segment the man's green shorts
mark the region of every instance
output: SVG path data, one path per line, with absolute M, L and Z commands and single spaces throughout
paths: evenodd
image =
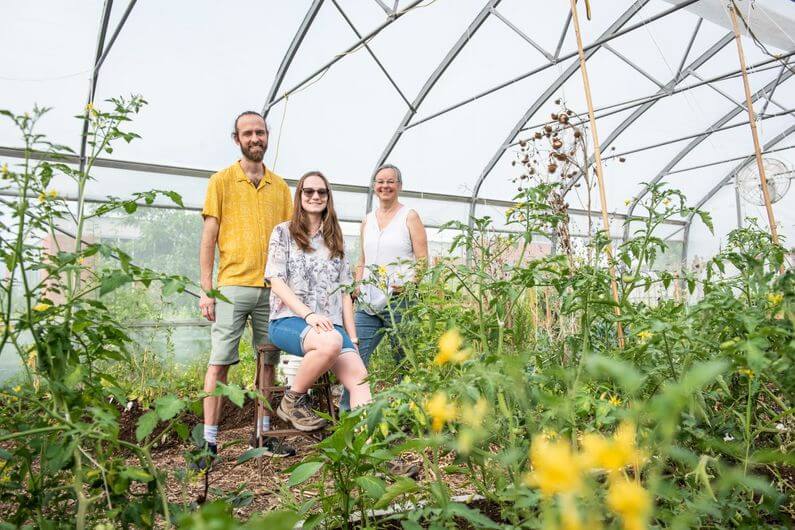
M 215 321 L 211 327 L 212 349 L 209 365 L 231 365 L 239 362 L 239 344 L 247 322 L 251 318 L 254 351 L 268 343 L 268 331 L 270 311 L 269 298 L 271 289 L 262 287 L 236 286 L 223 286 L 218 289 L 230 302 L 226 302 L 216 298 L 215 311 Z M 279 362 L 279 352 L 266 352 L 265 364 L 275 365 Z

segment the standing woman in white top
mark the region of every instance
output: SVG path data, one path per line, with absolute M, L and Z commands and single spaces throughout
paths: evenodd
M 355 282 L 367 281 L 357 293 L 358 309 L 355 314 L 355 324 L 359 341 L 359 353 L 365 366 L 369 365 L 370 356 L 382 339 L 386 330 L 394 324 L 399 324 L 406 301 L 399 303 L 392 297 L 401 293 L 406 283 L 419 278 L 426 263 L 428 255 L 427 237 L 425 228 L 417 212 L 399 203 L 399 194 L 402 189 L 402 174 L 395 165 L 384 164 L 374 173 L 373 188 L 379 200 L 379 207 L 366 215 L 361 227 L 361 253 L 355 272 Z M 403 359 L 404 354 L 397 341 L 393 341 L 397 363 Z M 348 409 L 348 396 L 346 391 L 341 399 L 341 408 Z

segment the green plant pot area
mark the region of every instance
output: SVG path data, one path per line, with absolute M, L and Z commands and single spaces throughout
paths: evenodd
M 199 219 L 173 190 L 153 190 L 89 205 L 84 199 L 97 158 L 138 137 L 128 128 L 146 101 L 136 96 L 89 105 L 78 118 L 87 125 L 86 152 L 76 164 L 69 148 L 49 143 L 35 126 L 47 109 L 0 115 L 20 131 L 27 157 L 2 166 L 3 212 L 0 216 L 0 253 L 5 271 L 0 281 L 0 369 L 0 528 L 258 528 L 511 529 L 792 528 L 794 517 L 795 273 L 765 228 L 752 220 L 728 235 L 718 253 L 695 268 L 682 265 L 660 232 L 668 221 L 691 215 L 711 229 L 709 214 L 689 207 L 682 193 L 663 183 L 647 184 L 627 238 L 615 240 L 594 228 L 582 244 L 572 242 L 564 190 L 570 162 L 585 152 L 587 131 L 562 118 L 550 130 L 542 129 L 518 148 L 515 204 L 498 223 L 487 217 L 444 225 L 454 238 L 448 255 L 431 260 L 420 277 L 399 294 L 403 317 L 375 352 L 368 371 L 373 403 L 337 417 L 318 439 L 290 438 L 299 455 L 276 460 L 247 447 L 257 401 L 267 401 L 253 386 L 255 367 L 250 344 L 244 338 L 240 362 L 214 393 L 225 397 L 218 460 L 209 472 L 196 472 L 196 460 L 207 456 L 202 441 L 202 386 L 209 348 L 209 328 L 196 322 Z M 136 241 L 90 237 L 90 227 L 100 222 L 121 224 L 137 218 Z M 69 182 L 79 194 L 67 199 L 54 190 L 57 182 Z M 162 260 L 166 252 L 190 256 L 185 260 Z M 172 202 L 172 212 L 145 207 Z M 550 252 L 536 250 L 551 241 Z M 587 193 L 595 188 L 586 175 Z

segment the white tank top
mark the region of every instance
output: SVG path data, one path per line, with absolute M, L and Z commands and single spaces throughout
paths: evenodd
M 407 224 L 407 217 L 411 209 L 402 205 L 382 231 L 379 227 L 375 210 L 366 215 L 363 236 L 363 248 L 365 268 L 363 275 L 364 280 L 372 279 L 374 273 L 372 268 L 378 268 L 385 273 L 385 278 L 376 278 L 377 285 L 368 284 L 361 287 L 365 311 L 374 314 L 386 308 L 387 301 L 393 285 L 400 286 L 412 279 L 413 275 L 415 258 L 409 230 Z

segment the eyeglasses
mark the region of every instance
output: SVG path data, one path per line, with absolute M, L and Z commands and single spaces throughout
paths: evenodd
M 394 185 L 398 182 L 397 181 L 392 179 L 390 180 L 386 180 L 384 181 L 380 180 L 376 180 L 375 183 L 377 185 Z
M 309 198 L 313 197 L 316 192 L 321 199 L 327 197 L 329 192 L 327 188 L 308 188 L 306 187 L 301 189 L 304 197 Z

